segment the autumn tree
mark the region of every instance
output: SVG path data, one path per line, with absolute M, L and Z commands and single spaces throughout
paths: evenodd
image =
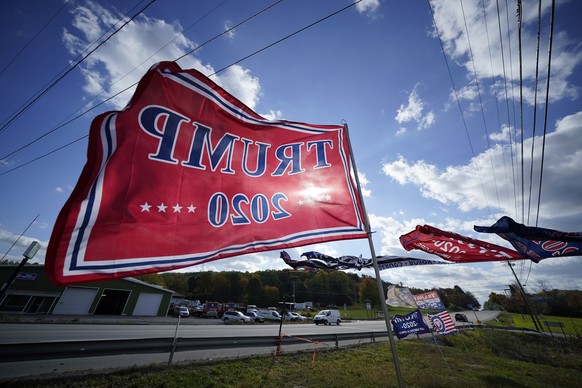
M 376 280 L 368 277 L 364 277 L 360 283 L 360 301 L 370 300 L 373 307 L 377 308 L 381 307 Z

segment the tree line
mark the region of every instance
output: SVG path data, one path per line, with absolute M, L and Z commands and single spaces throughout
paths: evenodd
M 536 293 L 523 293 L 520 287 L 516 284 L 509 285 L 508 292 L 503 294 L 495 293 L 490 293 L 488 301 L 484 303 L 484 308 L 492 310 L 502 310 L 514 313 L 529 314 L 533 313 L 547 315 L 575 317 L 582 317 L 582 291 L 578 290 L 567 290 L 551 289 L 543 284 L 540 284 L 541 291 Z
M 314 306 L 349 306 L 369 301 L 374 308 L 380 309 L 380 298 L 375 278 L 341 271 L 317 271 L 313 272 L 289 270 L 267 270 L 250 273 L 246 272 L 226 272 L 160 273 L 136 276 L 140 280 L 166 288 L 184 295 L 186 299 L 199 300 L 203 303 L 209 301 L 241 303 L 245 305 L 252 304 L 263 307 L 276 306 L 278 302 L 313 302 Z M 471 292 L 465 292 L 458 285 L 451 288 L 442 288 L 436 289 L 444 305 L 451 310 L 465 310 L 469 305 L 479 308 L 480 304 Z M 407 287 L 414 295 L 432 290 Z M 383 282 L 384 291 L 391 283 Z

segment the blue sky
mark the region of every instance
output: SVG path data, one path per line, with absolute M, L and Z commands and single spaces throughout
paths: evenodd
M 349 5 L 352 1 L 284 1 L 222 36 L 213 38 L 276 2 L 158 0 L 55 83 L 91 44 L 126 15 L 133 15 L 147 4 L 134 2 L 49 0 L 41 2 L 14 2 L 4 5 L 0 20 L 0 99 L 0 254 L 16 261 L 34 239 L 43 245 L 35 260 L 42 263 L 54 221 L 76 183 L 86 158 L 87 136 L 91 121 L 100 112 L 122 108 L 131 96 L 132 88 L 101 105 L 104 100 L 135 83 L 154 62 L 176 59 L 203 45 L 177 62 L 183 68 L 195 68 L 209 75 L 237 62 L 211 78 L 263 116 L 319 124 L 348 124 L 374 235 L 375 253 L 436 259 L 419 251 L 405 252 L 397 238 L 422 223 L 505 246 L 498 236 L 473 233 L 473 225 L 490 225 L 505 214 L 522 223 L 566 231 L 582 231 L 582 182 L 579 178 L 582 164 L 581 46 L 582 27 L 576 17 L 582 13 L 582 4 L 576 1 L 556 1 L 549 102 L 545 122 L 545 107 L 551 1 L 542 1 L 537 101 L 534 117 L 538 1 L 524 1 L 522 25 L 522 112 L 520 106 L 518 33 L 515 0 L 482 1 L 431 0 L 439 37 L 427 2 L 365 0 L 247 59 L 241 59 Z M 514 279 L 506 263 L 488 263 L 386 270 L 381 273 L 384 280 L 420 288 L 461 286 L 484 302 L 490 292 L 502 293 Z M 539 291 L 540 287 L 581 289 L 581 257 L 546 259 L 537 265 L 523 260 L 514 267 L 529 292 Z M 184 271 L 217 270 L 249 271 L 286 268 L 277 251 L 219 260 Z M 370 255 L 367 239 L 296 248 L 288 251 L 294 259 L 310 249 L 331 255 Z M 544 126 L 546 130 L 541 200 L 537 211 Z M 78 139 L 82 140 L 31 163 L 24 164 Z M 36 216 L 40 215 L 14 247 L 8 249 Z M 92 111 L 58 128 L 90 107 Z M 52 82 L 54 86 L 36 98 Z

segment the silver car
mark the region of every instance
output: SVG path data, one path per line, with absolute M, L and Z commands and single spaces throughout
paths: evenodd
M 232 322 L 238 322 L 249 323 L 251 322 L 251 318 L 243 314 L 239 311 L 225 311 L 223 315 L 222 319 L 225 323 Z

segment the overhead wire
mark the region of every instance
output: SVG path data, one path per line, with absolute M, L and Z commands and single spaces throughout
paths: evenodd
M 268 45 L 216 71 L 208 77 L 211 77 L 267 49 L 292 37 L 338 14 L 354 6 L 364 0 L 358 0 L 328 15 L 292 33 L 287 35 Z M 88 137 L 88 135 L 84 135 L 64 145 L 33 159 L 1 173 L 0 176 L 7 174 L 33 162 L 37 161 Z M 274 5 L 279 3 L 284 0 L 278 0 L 277 2 L 256 14 L 244 20 L 246 21 L 251 20 L 257 15 L 264 12 L 269 9 Z M 135 83 L 108 98 L 107 100 L 100 103 L 100 105 L 129 89 L 138 83 Z M 221 36 L 231 31 L 242 24 L 242 22 L 230 28 L 218 35 Z M 190 54 L 203 46 L 199 45 L 188 53 Z M 205 45 L 217 38 L 215 36 L 204 43 Z M 175 61 L 182 59 L 184 55 L 178 57 Z M 88 111 L 74 118 L 73 120 L 88 112 Z M 42 137 L 49 135 L 46 132 Z M 11 155 L 18 151 L 12 151 Z
M 555 0 L 552 0 L 552 8 L 551 13 L 548 50 L 548 60 L 546 82 L 545 110 L 544 113 L 544 123 L 542 141 L 541 161 L 539 186 L 538 193 L 538 197 L 536 217 L 535 225 L 537 228 L 539 218 L 541 199 L 543 177 L 545 153 L 545 147 L 547 131 L 547 120 L 549 104 L 549 97 L 551 73 L 551 64 L 553 40 L 553 36 L 555 12 Z
M 54 128 L 46 132 L 40 136 L 9 153 L 3 156 L 0 156 L 0 160 L 2 160 L 12 156 L 34 144 L 50 134 L 62 128 L 102 105 L 135 86 L 138 83 L 136 82 L 95 105 L 92 104 L 96 99 L 103 95 L 103 92 L 93 98 L 82 106 L 78 108 L 75 112 L 91 105 L 91 108 L 83 111 L 71 119 L 61 123 Z M 115 81 L 111 86 L 114 86 L 142 65 L 148 60 L 165 48 L 179 37 L 184 35 L 184 33 L 228 1 L 229 0 L 223 0 L 223 1 L 188 26 L 182 33 L 178 34 L 159 49 L 122 77 Z M 196 46 L 196 50 L 202 48 L 205 44 Z M 88 136 L 84 136 L 78 139 L 79 140 Z M 230 29 L 226 31 L 227 33 Z
M 0 71 L 0 75 L 1 77 L 4 73 L 12 64 L 24 51 L 48 26 L 68 4 L 69 4 L 70 0 L 66 0 L 62 6 L 53 15 L 36 33 L 8 62 Z
M 525 222 L 525 198 L 524 175 L 524 139 L 523 116 L 523 69 L 522 46 L 522 4 L 521 0 L 517 0 L 517 10 L 518 32 L 518 44 L 519 66 L 519 89 L 520 93 L 519 111 L 520 115 L 521 153 L 520 151 L 521 159 L 521 198 L 522 206 L 521 208 L 522 212 L 521 221 Z
M 126 91 L 137 85 L 137 81 L 89 109 L 74 117 L 70 120 L 54 128 L 27 144 L 0 158 L 1 160 L 11 156 L 33 144 L 50 134 L 74 121 L 87 113 L 109 101 Z M 199 45 L 198 45 L 188 53 L 191 54 L 217 38 L 226 34 L 238 27 L 270 9 L 275 5 L 276 5 L 284 0 L 279 0 L 251 16 L 245 19 L 241 22 L 228 29 Z M 1 176 L 16 170 L 21 167 L 29 164 L 53 153 L 53 151 L 50 151 L 30 161 L 0 173 Z M 59 150 L 73 144 L 89 136 L 85 135 L 59 148 Z M 176 61 L 184 57 L 183 55 L 175 60 Z M 227 1 L 223 1 L 219 6 L 225 3 Z M 165 48 L 171 41 L 164 45 Z M 214 11 L 218 6 L 213 9 L 210 12 Z M 87 106 L 90 102 L 84 105 Z M 175 36 L 172 41 L 176 39 Z
M 49 81 L 42 87 L 32 96 L 26 101 L 2 122 L 4 125 L 10 118 L 14 119 L 18 118 L 16 116 L 20 110 L 28 104 L 32 104 L 36 102 L 41 96 L 41 92 L 49 87 L 53 83 L 59 82 L 58 79 L 62 76 L 64 77 L 70 67 L 70 63 L 69 63 Z M 146 0 L 139 0 L 139 2 L 133 6 L 130 10 L 106 31 L 102 34 L 87 46 L 84 51 L 77 55 L 71 62 L 75 63 L 80 61 L 86 53 L 100 41 L 104 39 L 110 31 L 114 30 L 115 26 L 116 26 L 123 20 L 127 18 L 129 14 L 139 6 L 142 3 Z
M 0 127 L 0 133 L 2 132 L 12 123 L 25 112 L 39 99 L 51 89 L 59 82 L 78 66 L 88 57 L 100 47 L 120 31 L 123 27 L 129 23 L 142 12 L 157 0 L 150 0 L 149 3 L 131 18 L 124 23 L 121 27 L 116 30 L 110 35 L 107 37 L 78 61 L 73 64 L 68 70 L 61 75 L 55 80 L 46 87 L 39 93 L 30 101 L 23 107 L 18 110 L 15 114 Z
M 509 144 L 512 175 L 512 185 L 507 185 L 513 189 L 514 206 L 515 216 L 518 212 L 515 182 L 516 182 L 514 157 L 513 152 L 513 145 L 512 124 L 510 115 L 508 90 L 507 81 L 507 74 L 505 64 L 505 60 L 504 49 L 499 6 L 499 0 L 496 0 L 497 19 L 499 36 L 500 47 L 504 86 L 507 117 L 507 122 L 509 134 Z M 511 55 L 511 45 L 509 40 L 509 52 Z M 507 26 L 508 30 L 508 40 L 509 38 L 509 22 Z
M 467 19 L 465 15 L 465 8 L 463 5 L 463 0 L 458 0 L 461 5 L 461 11 L 463 15 L 463 22 L 465 26 L 465 34 L 467 38 L 467 43 L 469 46 L 469 55 L 473 69 L 473 78 L 475 82 L 475 86 L 477 87 L 477 95 L 479 98 L 479 105 L 481 108 L 481 117 L 483 120 L 483 128 L 485 132 L 485 139 L 487 143 L 487 149 L 490 150 L 491 149 L 491 145 L 489 141 L 489 133 L 487 129 L 487 121 L 485 118 L 485 109 L 483 106 L 483 100 L 481 96 L 481 89 L 479 85 L 479 78 L 477 75 L 477 69 L 475 66 L 475 57 L 473 54 L 473 49 L 471 46 L 471 37 L 469 33 L 469 28 L 467 25 Z M 489 161 L 491 164 L 491 168 L 493 172 L 493 183 L 495 187 L 495 192 L 497 195 L 497 204 L 499 208 L 500 204 L 499 195 L 499 191 L 497 188 L 497 178 L 495 172 L 495 165 L 493 162 L 493 155 L 489 154 Z
M 491 77 L 493 80 L 493 96 L 495 99 L 495 110 L 497 114 L 497 123 L 500 133 L 504 127 L 501 124 L 501 113 L 499 109 L 499 100 L 497 97 L 497 85 L 495 73 L 493 65 L 493 55 L 491 52 L 491 41 L 489 38 L 489 28 L 487 18 L 487 12 L 485 8 L 485 1 L 483 0 L 481 3 L 481 8 L 483 11 L 483 18 L 485 22 L 485 34 L 487 37 L 487 46 L 489 53 L 489 65 L 491 68 Z M 507 201 L 510 202 L 511 198 L 509 190 L 510 185 L 508 179 L 509 181 L 509 175 L 507 172 L 507 162 L 505 157 L 505 153 L 502 146 L 501 148 L 501 155 L 503 158 L 503 166 L 505 178 L 505 192 L 507 195 Z M 499 205 L 501 205 L 499 198 L 499 192 L 497 196 L 497 201 Z M 490 154 L 491 164 L 493 164 L 493 155 Z M 501 46 L 502 55 L 503 53 L 503 46 Z M 487 143 L 488 147 L 491 148 L 488 141 Z M 497 182 L 495 182 L 495 186 L 497 187 Z
M 544 127 L 542 139 L 542 145 L 540 173 L 538 196 L 538 200 L 535 225 L 537 228 L 538 225 L 541 196 L 543 177 L 543 172 L 545 152 L 545 145 L 547 126 L 547 115 L 549 103 L 549 90 L 550 86 L 551 64 L 551 58 L 553 37 L 555 6 L 555 0 L 552 0 L 551 11 L 549 36 L 548 55 L 546 91 L 544 121 Z M 532 264 L 530 261 L 530 265 L 525 283 L 527 283 L 531 274 Z
M 532 133 L 530 161 L 529 187 L 527 220 L 527 224 L 530 224 L 531 201 L 532 197 L 533 176 L 534 158 L 535 141 L 537 117 L 537 96 L 538 90 L 539 68 L 540 37 L 541 35 L 541 0 L 538 0 L 537 34 L 536 43 L 536 55 L 535 74 L 534 91 L 533 114 Z
M 435 16 L 430 0 L 427 0 L 427 3 L 431 12 L 431 14 L 436 33 L 441 47 L 441 51 L 443 55 L 447 69 L 454 93 L 456 102 L 459 109 L 465 131 L 473 158 L 477 157 L 476 156 L 470 136 L 464 114 L 460 102 L 457 89 L 455 85 L 451 70 L 446 55 L 446 53 L 438 27 Z M 483 191 L 484 198 L 488 212 L 491 214 L 491 212 L 485 188 L 479 166 L 476 166 L 478 176 L 480 181 L 481 187 Z

